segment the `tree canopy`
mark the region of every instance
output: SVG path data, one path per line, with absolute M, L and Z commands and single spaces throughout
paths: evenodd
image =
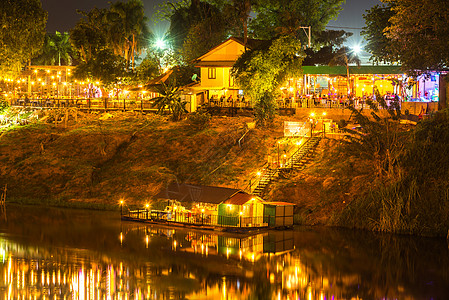
M 375 60 L 392 62 L 399 61 L 402 65 L 403 69 L 411 73 L 446 69 L 449 63 L 449 25 L 449 7 L 446 0 L 424 0 L 420 1 L 408 0 L 383 0 L 388 6 L 377 6 L 372 9 L 364 16 L 367 26 L 365 27 L 364 34 L 367 38 L 368 42 L 368 48 L 373 54 Z
M 47 34 L 43 45 L 42 52 L 39 56 L 33 59 L 33 63 L 45 65 L 57 65 L 61 66 L 61 64 L 66 65 L 71 65 L 73 58 L 72 48 L 69 39 L 69 35 L 67 32 L 61 33 L 57 31 L 55 34 Z
M 302 49 L 300 41 L 291 35 L 287 35 L 274 40 L 266 47 L 246 51 L 237 61 L 232 69 L 232 73 L 240 87 L 244 89 L 248 96 L 256 102 L 256 119 L 260 125 L 265 125 L 271 122 L 274 115 L 274 111 L 275 107 L 274 100 L 278 93 L 279 87 L 289 77 L 298 75 L 301 69 L 302 61 L 305 55 Z
M 392 51 L 391 43 L 384 33 L 385 29 L 391 26 L 390 19 L 394 14 L 392 7 L 393 3 L 389 3 L 388 5 L 376 5 L 369 10 L 363 16 L 365 20 L 365 26 L 361 33 L 367 42 L 365 48 L 371 55 L 370 60 L 376 63 L 385 62 L 393 62 L 397 60 L 397 58 Z
M 250 23 L 250 28 L 253 36 L 257 38 L 268 39 L 284 35 L 293 35 L 300 39 L 306 45 L 307 37 L 301 28 L 311 26 L 312 34 L 312 39 L 317 34 L 323 31 L 330 20 L 335 19 L 340 11 L 344 0 L 259 0 L 252 6 L 256 16 Z
M 14 77 L 19 74 L 21 67 L 40 51 L 44 41 L 47 18 L 47 12 L 43 10 L 40 0 L 1 0 L 0 5 L 0 71 L 3 75 Z

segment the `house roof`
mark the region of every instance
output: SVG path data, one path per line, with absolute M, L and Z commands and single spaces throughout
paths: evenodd
M 207 186 L 186 184 L 178 184 L 174 182 L 169 185 L 165 191 L 163 191 L 156 195 L 156 198 L 163 199 L 170 199 L 179 201 L 192 202 L 197 202 L 215 204 L 219 204 L 228 199 L 234 195 L 238 193 L 243 193 L 242 190 L 222 187 Z
M 235 60 L 223 61 L 203 62 L 202 60 L 213 52 L 229 44 L 233 41 L 238 43 L 244 46 L 244 39 L 236 37 L 231 37 L 211 49 L 206 53 L 198 58 L 194 61 L 196 67 L 206 66 L 217 67 L 231 67 L 235 64 Z M 254 49 L 262 47 L 266 45 L 272 41 L 267 40 L 247 39 L 246 47 L 250 49 Z M 208 65 L 211 63 L 217 63 L 217 65 Z M 204 63 L 206 65 L 201 65 Z
M 197 61 L 199 62 L 195 63 L 195 67 L 233 67 L 233 66 L 235 63 L 235 61 Z
M 282 206 L 292 206 L 296 205 L 294 203 L 284 202 L 277 201 L 274 201 L 270 202 L 264 202 L 265 205 L 269 205 Z
M 349 66 L 349 73 L 352 74 L 404 74 L 400 66 L 374 66 L 370 65 L 368 66 Z M 346 66 L 302 66 L 303 72 L 304 74 L 315 75 L 346 75 L 347 73 Z
M 249 201 L 255 199 L 259 201 L 263 201 L 261 198 L 253 195 L 241 192 L 234 194 L 232 197 L 224 201 L 223 204 L 239 205 L 243 205 Z

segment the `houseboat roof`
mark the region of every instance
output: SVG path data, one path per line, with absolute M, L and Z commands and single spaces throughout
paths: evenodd
M 259 197 L 249 194 L 242 192 L 234 194 L 231 198 L 230 198 L 224 201 L 223 204 L 239 205 L 243 205 L 248 202 L 255 199 L 263 202 L 264 200 Z
M 245 194 L 244 192 L 238 189 L 210 186 L 197 185 L 185 184 L 186 183 L 180 184 L 174 182 L 169 185 L 165 191 L 163 191 L 156 195 L 156 199 L 168 199 L 180 201 L 191 202 L 195 202 L 215 204 L 219 204 L 230 198 L 237 193 L 241 193 Z
M 296 204 L 287 202 L 275 201 L 271 201 L 273 202 L 264 202 L 264 205 L 268 205 L 283 206 L 293 206 Z

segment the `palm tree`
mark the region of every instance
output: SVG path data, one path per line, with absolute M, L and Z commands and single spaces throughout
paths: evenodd
M 345 46 L 346 47 L 342 47 L 335 52 L 334 56 L 331 60 L 329 64 L 330 65 L 337 65 L 344 66 L 346 67 L 347 75 L 347 91 L 348 95 L 350 94 L 351 90 L 350 85 L 350 81 L 349 64 L 355 64 L 358 66 L 362 65 L 361 64 L 361 60 L 360 59 L 354 51 L 349 48 Z
M 116 2 L 112 4 L 108 14 L 106 16 L 106 22 L 108 25 L 108 34 L 110 43 L 115 53 L 124 57 L 128 62 L 132 59 L 132 68 L 134 69 L 135 64 L 134 59 L 135 54 L 141 50 L 142 43 L 144 36 L 149 34 L 149 30 L 146 24 L 147 19 L 144 14 L 143 4 L 141 0 L 130 0 L 126 2 Z
M 153 99 L 154 102 L 152 106 L 157 108 L 159 114 L 163 114 L 167 108 L 172 117 L 173 121 L 177 121 L 181 119 L 182 114 L 188 112 L 185 108 L 186 101 L 182 101 L 180 95 L 181 95 L 181 91 L 180 87 L 176 85 L 176 82 L 169 80 L 168 84 L 163 82 L 159 85 L 155 87 L 157 92 L 161 95 Z
M 61 66 L 61 61 L 65 62 L 66 65 L 71 65 L 73 56 L 71 45 L 69 39 L 69 35 L 67 32 L 61 33 L 57 31 L 54 35 L 46 35 L 42 52 L 42 54 L 37 57 L 36 61 L 41 64 L 52 65 L 58 64 L 57 65 Z
M 248 29 L 248 20 L 251 10 L 251 1 L 249 0 L 233 0 L 233 1 L 232 5 L 236 12 L 238 17 L 242 23 L 243 25 L 243 32 L 244 44 L 246 50 L 247 41 Z

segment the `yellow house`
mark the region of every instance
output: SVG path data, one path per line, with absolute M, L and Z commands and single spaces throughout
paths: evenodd
M 236 101 L 243 96 L 243 91 L 237 86 L 231 73 L 231 69 L 241 54 L 245 52 L 245 46 L 242 38 L 231 37 L 212 49 L 208 52 L 195 60 L 195 66 L 200 68 L 200 76 L 201 82 L 191 87 L 192 91 L 196 95 L 195 99 L 191 99 L 198 105 L 208 103 L 212 99 L 215 105 L 222 105 L 219 100 L 228 101 Z M 259 40 L 248 39 L 247 44 L 247 48 L 253 48 L 264 42 Z

